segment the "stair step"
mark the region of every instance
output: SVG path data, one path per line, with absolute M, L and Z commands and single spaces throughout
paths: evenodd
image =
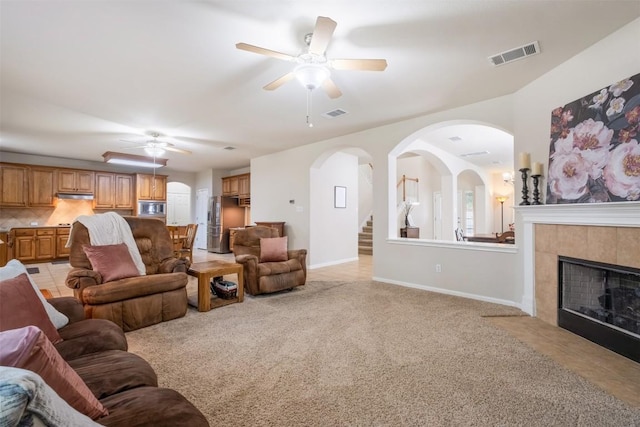
M 369 255 L 373 255 L 373 248 L 363 247 L 359 247 L 358 253 L 361 254 Z
M 373 225 L 373 221 L 372 220 L 368 220 L 366 225 L 370 227 L 374 226 Z
M 358 242 L 358 246 L 361 247 L 372 247 L 373 242 L 371 241 L 373 240 L 359 240 Z
M 364 226 L 363 228 L 363 232 L 367 233 L 371 233 L 373 232 L 372 227 L 373 226 Z
M 359 233 L 358 234 L 358 238 L 361 239 L 372 239 L 373 234 L 371 233 L 361 232 Z

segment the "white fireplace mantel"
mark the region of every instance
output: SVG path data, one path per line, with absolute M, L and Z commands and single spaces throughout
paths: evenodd
M 524 286 L 521 310 L 535 317 L 535 292 L 534 288 L 535 266 L 535 245 L 534 224 L 543 224 L 581 225 L 594 226 L 640 227 L 640 202 L 611 202 L 609 203 L 575 204 L 541 205 L 516 206 L 515 210 L 520 220 L 516 222 L 518 234 L 522 236 L 521 242 L 523 261 L 523 280 Z

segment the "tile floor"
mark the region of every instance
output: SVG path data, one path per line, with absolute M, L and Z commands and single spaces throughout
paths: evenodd
M 493 317 L 484 319 L 507 331 L 517 339 L 553 359 L 568 369 L 582 376 L 604 390 L 636 407 L 640 408 L 640 365 L 628 359 L 594 344 L 587 340 L 562 329 L 552 326 L 538 319 L 525 316 L 520 317 Z M 360 255 L 360 260 L 340 265 L 308 270 L 308 280 L 371 280 L 372 256 Z M 49 290 L 53 296 L 72 296 L 74 292 L 63 284 L 70 266 L 66 263 L 60 264 L 44 263 L 42 264 L 31 264 L 26 267 L 37 267 L 40 273 L 31 275 L 40 288 Z M 217 259 L 233 261 L 233 254 L 215 254 L 202 250 L 194 250 L 194 258 L 195 262 Z M 197 292 L 197 278 L 189 277 L 188 293 Z

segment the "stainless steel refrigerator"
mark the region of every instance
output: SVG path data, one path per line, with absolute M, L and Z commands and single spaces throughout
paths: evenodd
M 245 219 L 245 208 L 238 206 L 238 199 L 229 197 L 219 196 L 210 197 L 208 209 L 207 240 L 207 248 L 209 252 L 220 253 L 227 253 L 231 252 L 229 248 L 229 228 L 243 227 Z

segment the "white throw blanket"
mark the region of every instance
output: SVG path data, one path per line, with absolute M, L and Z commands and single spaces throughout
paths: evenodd
M 137 268 L 140 275 L 146 275 L 146 268 L 143 262 L 129 225 L 123 217 L 113 212 L 108 212 L 103 214 L 97 214 L 92 216 L 82 215 L 77 217 L 76 220 L 85 226 L 88 230 L 91 244 L 95 246 L 125 243 L 127 246 L 133 261 Z

